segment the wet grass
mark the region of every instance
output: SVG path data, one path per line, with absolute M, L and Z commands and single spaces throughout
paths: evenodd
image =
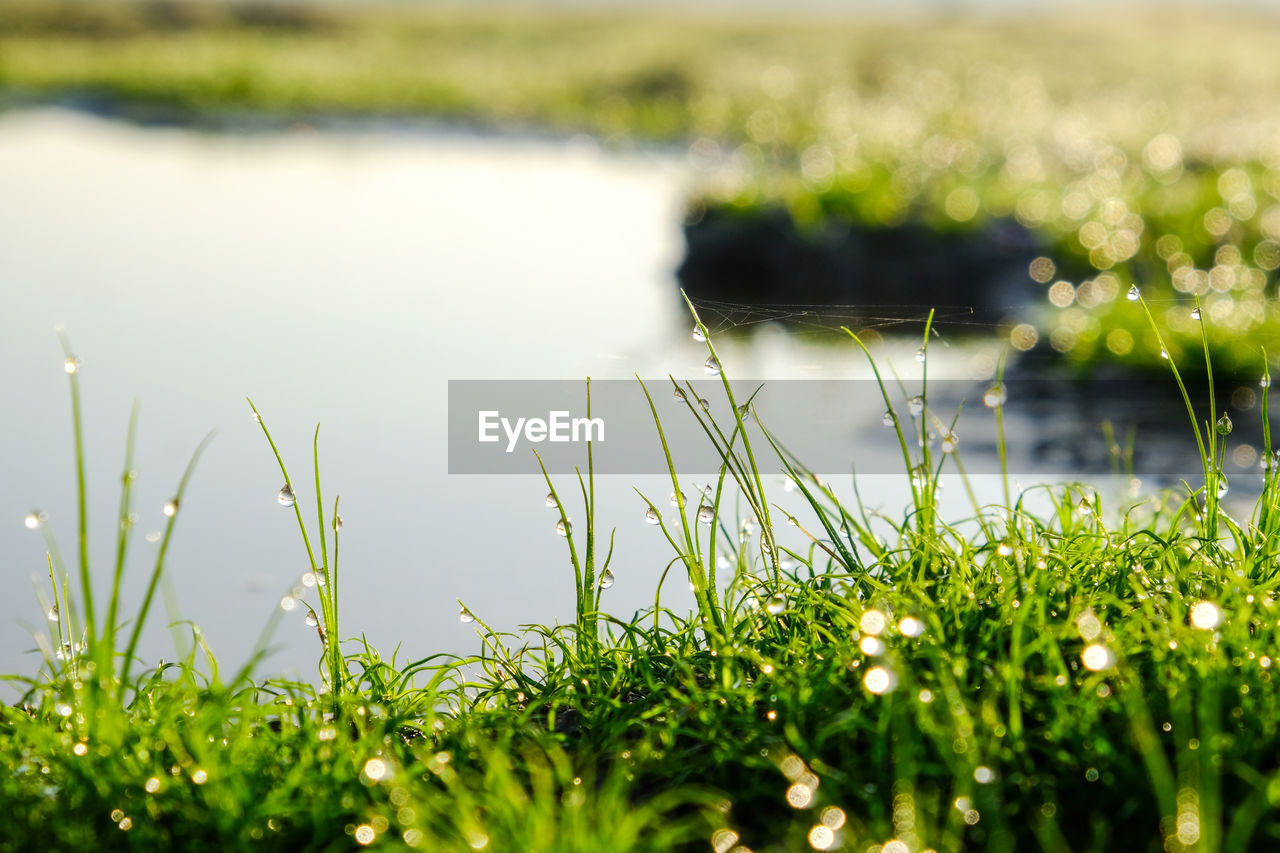
M 294 610 L 317 598 L 318 672 L 315 683 L 261 679 L 252 660 L 240 673 L 223 674 L 193 625 L 177 660 L 149 667 L 118 637 L 140 630 L 148 610 L 121 614 L 119 574 L 130 539 L 131 453 L 126 453 L 113 587 L 93 597 L 82 495 L 74 566 L 64 564 L 47 519 L 34 513 L 27 522 L 47 535 L 53 596 L 43 664 L 15 706 L 0 709 L 0 804 L 8 818 L 0 849 L 348 849 L 361 845 L 446 850 L 882 850 L 1266 850 L 1280 841 L 1280 711 L 1272 681 L 1278 636 L 1280 470 L 1266 434 L 1261 495 L 1248 519 L 1223 511 L 1218 465 L 1231 441 L 1211 402 L 1184 399 L 1204 463 L 1202 487 L 1152 497 L 1116 498 L 1080 486 L 1043 486 L 949 520 L 936 509 L 940 475 L 959 468 L 965 419 L 929 409 L 925 354 L 917 404 L 893 414 L 913 503 L 900 518 L 876 516 L 808 471 L 754 419 L 749 390 L 733 386 L 701 321 L 710 371 L 719 371 L 732 419 L 713 419 L 687 385 L 641 386 L 650 399 L 677 397 L 703 428 L 721 475 L 708 485 L 671 472 L 673 497 L 639 496 L 673 549 L 664 584 L 689 583 L 696 605 L 684 614 L 661 606 L 625 621 L 608 613 L 609 557 L 595 528 L 592 465 L 571 482 L 548 478 L 557 512 L 584 520 L 565 530 L 577 596 L 571 621 L 511 635 L 488 629 L 478 607 L 461 613 L 481 629 L 482 647 L 474 657 L 385 658 L 360 640 L 338 641 L 338 505 L 309 528 L 280 453 L 282 505 L 292 505 L 313 569 L 281 606 Z M 68 352 L 78 460 L 82 457 L 78 371 Z M 166 544 L 184 516 L 179 485 L 164 534 Z M 1004 395 L 995 387 L 986 399 L 998 418 Z M 667 444 L 656 403 L 655 440 Z M 151 585 L 165 570 L 162 544 Z M 313 465 L 319 496 L 318 430 Z M 1261 389 L 1264 425 L 1269 381 Z

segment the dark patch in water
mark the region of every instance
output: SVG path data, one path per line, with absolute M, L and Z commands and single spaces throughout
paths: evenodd
M 738 304 L 746 308 L 790 305 L 860 307 L 896 310 L 911 318 L 932 307 L 979 332 L 989 332 L 993 324 L 1024 315 L 1026 307 L 1043 301 L 1042 287 L 1029 280 L 1028 265 L 1040 252 L 1034 237 L 1016 223 L 1001 221 L 977 230 L 941 232 L 917 223 L 879 229 L 833 220 L 812 233 L 799 228 L 787 212 L 776 208 L 745 212 L 711 207 L 684 228 L 688 252 L 677 273 L 680 285 L 695 303 L 701 300 Z
M 1060 366 L 1023 363 L 1013 366 L 1005 380 L 1010 393 L 1006 408 L 1009 445 L 1024 445 L 1038 468 L 1088 475 L 1135 472 L 1160 487 L 1175 487 L 1183 480 L 1198 487 L 1202 479 L 1201 463 L 1186 406 L 1173 376 L 1151 377 L 1118 368 L 1103 369 L 1088 377 L 1070 375 Z M 1214 382 L 1216 412 L 1207 411 L 1210 388 L 1206 377 L 1193 374 L 1183 377 L 1205 441 L 1222 439 L 1211 426 L 1224 411 L 1234 422 L 1220 466 L 1231 480 L 1233 492 L 1256 494 L 1261 483 L 1260 459 L 1265 446 L 1259 388 L 1227 380 Z M 1108 446 L 1101 424 L 1112 424 L 1117 447 Z M 1280 426 L 1275 412 L 1268 412 L 1273 435 Z

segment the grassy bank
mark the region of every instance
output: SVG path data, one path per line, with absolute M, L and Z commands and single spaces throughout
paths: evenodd
M 319 448 L 302 476 L 280 454 L 282 523 L 297 523 L 311 567 L 266 626 L 264 642 L 282 612 L 308 609 L 317 632 L 318 677 L 313 684 L 263 680 L 252 671 L 220 672 L 193 627 L 176 661 L 149 668 L 132 652 L 150 601 L 121 612 L 118 576 L 131 540 L 132 452 L 126 452 L 113 587 L 93 590 L 82 511 L 73 559 L 64 566 L 46 518 L 34 512 L 26 523 L 49 538 L 51 593 L 45 664 L 19 704 L 0 709 L 0 803 L 9 817 L 0 848 L 334 849 L 381 845 L 436 850 L 880 850 L 1262 850 L 1280 840 L 1280 731 L 1271 671 L 1277 650 L 1278 472 L 1267 436 L 1261 495 L 1249 519 L 1233 519 L 1218 503 L 1228 488 L 1218 469 L 1230 445 L 1230 423 L 1212 425 L 1217 401 L 1186 401 L 1203 462 L 1203 489 L 1121 502 L 1080 487 L 1041 487 L 1052 509 L 1033 515 L 1018 492 L 961 520 L 940 518 L 936 504 L 940 472 L 960 469 L 965 421 L 928 407 L 928 332 L 918 400 L 890 407 L 914 499 L 901 518 L 878 517 L 810 474 L 753 422 L 748 395 L 720 372 L 733 420 L 715 421 L 675 382 L 638 387 L 653 400 L 656 442 L 671 406 L 702 423 L 721 475 L 709 485 L 671 473 L 671 494 L 640 496 L 635 507 L 673 548 L 665 584 L 690 584 L 696 607 L 682 614 L 661 606 L 625 621 L 608 614 L 612 537 L 596 529 L 590 449 L 580 478 L 548 481 L 547 534 L 558 521 L 572 563 L 576 608 L 562 626 L 534 626 L 520 638 L 494 632 L 465 605 L 459 617 L 480 627 L 482 647 L 472 658 L 386 659 L 357 639 L 338 643 L 340 507 L 322 502 Z M 187 472 L 170 506 L 149 589 L 153 590 L 182 517 Z M 778 504 L 779 474 L 808 508 L 794 518 Z M 77 363 L 67 355 L 77 436 L 81 434 Z M 1004 395 L 998 384 L 986 396 L 990 411 L 965 416 L 1002 418 Z M 293 486 L 314 479 L 317 506 L 301 506 Z M 719 367 L 714 340 L 707 341 L 709 365 Z
M 1274 294 L 1280 247 L 1280 125 L 1271 107 L 1280 93 L 1276 20 L 1205 13 L 1102 14 L 1070 19 L 884 23 L 506 12 L 333 10 L 229 4 L 51 4 L 0 1 L 0 90 L 10 103 L 65 97 L 144 118 L 195 119 L 260 112 L 303 121 L 318 114 L 427 116 L 593 134 L 617 144 L 649 139 L 686 143 L 703 176 L 691 208 L 726 207 L 745 215 L 779 204 L 816 233 L 833 220 L 874 228 L 921 222 L 939 231 L 964 233 L 1012 219 L 1033 231 L 1047 260 L 1029 273 L 1045 287 L 1040 306 L 1011 315 L 1008 328 L 1028 320 L 1038 333 L 1014 335 L 1015 345 L 1041 347 L 1085 368 L 1102 360 L 1160 370 L 1162 357 L 1139 310 L 1122 297 L 1136 282 L 1168 327 L 1166 351 L 1190 369 L 1201 346 L 1189 304 L 1199 294 L 1210 319 L 1209 343 L 1222 373 L 1253 374 L 1260 345 L 1280 353 Z

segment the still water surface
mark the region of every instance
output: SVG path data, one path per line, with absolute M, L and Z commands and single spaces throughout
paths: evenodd
M 0 455 L 0 672 L 33 672 L 38 664 L 28 626 L 46 627 L 32 582 L 44 574 L 45 546 L 22 522 L 30 509 L 44 510 L 67 558 L 74 556 L 74 472 L 67 386 L 54 325 L 63 324 L 82 363 L 94 576 L 106 583 L 129 405 L 140 400 L 138 522 L 126 586 L 125 614 L 139 601 L 154 547 L 143 536 L 156 529 L 190 451 L 210 429 L 218 431 L 184 499 L 169 564 L 177 616 L 197 622 L 226 669 L 246 658 L 268 615 L 308 566 L 292 514 L 275 503 L 282 479 L 244 399 L 251 396 L 272 428 L 312 521 L 309 467 L 312 431 L 318 421 L 326 499 L 342 495 L 342 635 L 364 634 L 387 654 L 402 643 L 401 658 L 478 649 L 473 626 L 458 622 L 458 598 L 500 631 L 572 617 L 572 573 L 531 459 L 529 476 L 449 476 L 446 455 L 446 391 L 448 379 L 554 379 L 683 376 L 703 379 L 704 348 L 691 340 L 671 277 L 683 249 L 679 225 L 690 175 L 682 159 L 668 153 L 604 153 L 586 144 L 475 136 L 454 132 L 367 131 L 206 134 L 184 129 L 144 129 L 50 108 L 0 114 L 0 395 L 5 413 Z M 599 525 L 618 528 L 614 584 L 605 606 L 622 617 L 651 604 L 656 582 L 670 556 L 632 487 L 665 497 L 671 484 L 658 477 L 601 478 Z M 865 374 L 852 353 L 776 333 L 721 352 L 736 376 L 828 378 Z M 319 649 L 300 608 L 285 616 L 264 671 L 313 673 Z M 906 499 L 902 479 L 880 477 L 866 496 L 894 516 Z M 159 605 L 143 649 L 149 662 L 174 655 Z M 913 345 L 883 351 L 907 373 L 915 368 Z M 663 602 L 684 608 L 686 590 L 677 582 Z M 879 408 L 866 417 L 882 433 Z

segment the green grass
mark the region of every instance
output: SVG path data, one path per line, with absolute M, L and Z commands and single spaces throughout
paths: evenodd
M 78 479 L 77 586 L 43 517 L 30 518 L 47 536 L 54 603 L 41 671 L 21 679 L 23 701 L 0 710 L 0 806 L 7 818 L 0 849 L 349 849 L 361 845 L 442 850 L 870 850 L 1267 850 L 1280 840 L 1280 713 L 1271 673 L 1277 655 L 1280 474 L 1266 433 L 1262 491 L 1250 518 L 1231 518 L 1218 500 L 1217 466 L 1231 439 L 1214 426 L 1214 407 L 1184 396 L 1204 462 L 1205 487 L 1118 502 L 1081 486 L 1044 486 L 954 519 L 943 519 L 935 502 L 941 473 L 961 469 L 959 445 L 944 440 L 966 422 L 929 409 L 924 375 L 921 411 L 894 411 L 913 502 L 899 519 L 876 514 L 818 479 L 755 421 L 749 397 L 721 372 L 732 421 L 688 404 L 722 467 L 706 493 L 672 468 L 677 505 L 641 496 L 673 548 L 665 583 L 690 582 L 696 603 L 688 614 L 661 606 L 625 621 L 607 612 L 610 549 L 600 561 L 591 458 L 570 489 L 548 478 L 562 518 L 581 500 L 583 524 L 567 530 L 577 601 L 571 622 L 510 635 L 492 631 L 473 610 L 483 645 L 474 657 L 385 658 L 359 638 L 338 642 L 337 506 L 308 530 L 302 506 L 293 506 L 318 585 L 318 683 L 260 678 L 255 657 L 237 674 L 223 675 L 194 625 L 174 661 L 149 667 L 135 660 L 135 644 L 152 593 L 128 621 L 120 611 L 120 574 L 130 537 L 131 437 L 126 455 L 113 586 L 95 600 L 86 542 L 85 483 Z M 149 588 L 164 572 L 164 550 L 179 521 L 189 469 L 177 491 Z M 788 476 L 807 510 L 784 507 L 772 482 Z M 70 375 L 78 463 L 83 453 L 78 371 Z M 1050 509 L 1034 514 L 1023 503 L 1038 494 Z M 259 417 L 288 486 L 287 468 Z M 667 442 L 654 406 L 655 441 Z M 318 429 L 313 458 L 319 500 Z
M 1044 245 L 1044 302 L 1009 322 L 1035 325 L 1040 346 L 1085 371 L 1105 361 L 1156 373 L 1164 368 L 1144 313 L 1122 296 L 1136 282 L 1162 320 L 1167 351 L 1190 371 L 1204 345 L 1189 308 L 1198 295 L 1209 318 L 1207 340 L 1220 376 L 1255 375 L 1258 347 L 1280 353 L 1275 287 L 1280 258 L 1280 128 L 1271 106 L 1280 96 L 1277 19 L 1209 12 L 1103 12 L 1066 18 L 888 23 L 735 17 L 426 10 L 277 9 L 229 4 L 56 4 L 0 0 L 0 90 L 10 103 L 71 96 L 136 115 L 204 119 L 267 112 L 288 121 L 328 115 L 427 116 L 498 126 L 592 133 L 614 145 L 649 139 L 689 144 L 703 168 L 690 208 L 727 207 L 746 215 L 779 204 L 815 232 L 830 220 L 877 228 L 918 222 L 940 231 L 969 231 L 1011 219 L 1029 228 Z

